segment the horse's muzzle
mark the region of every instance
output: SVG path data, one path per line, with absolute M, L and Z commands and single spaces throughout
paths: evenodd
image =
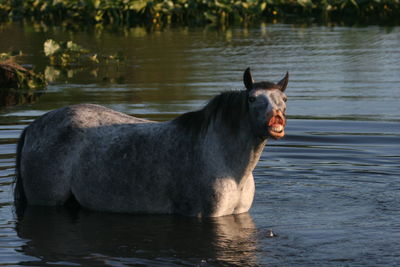
M 286 125 L 286 119 L 283 113 L 279 110 L 273 110 L 267 114 L 267 129 L 269 136 L 270 136 L 275 139 L 279 139 L 283 137 L 284 137 L 285 134 L 284 129 Z

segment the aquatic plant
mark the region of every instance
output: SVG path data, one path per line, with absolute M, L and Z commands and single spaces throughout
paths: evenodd
M 49 39 L 44 42 L 43 49 L 45 56 L 49 58 L 50 65 L 65 67 L 74 65 L 79 66 L 83 64 L 92 63 L 99 63 L 102 61 L 112 61 L 119 62 L 124 60 L 124 55 L 120 52 L 116 53 L 112 55 L 104 55 L 100 56 L 97 54 L 93 53 L 72 41 L 62 41 L 58 42 L 51 39 Z
M 8 61 L 0 62 L 0 89 L 7 89 L 11 88 L 18 89 L 37 89 L 44 88 L 46 85 L 44 78 L 41 74 L 37 74 L 32 71 L 27 69 L 16 63 L 9 60 Z
M 72 41 L 56 41 L 52 39 L 47 39 L 43 45 L 43 51 L 45 55 L 49 60 L 44 72 L 47 81 L 52 82 L 58 80 L 62 77 L 67 78 L 65 79 L 71 78 L 76 74 L 82 72 L 89 73 L 94 76 L 97 76 L 97 69 L 99 64 L 108 65 L 110 66 L 117 65 L 124 61 L 124 56 L 122 52 L 118 52 L 110 55 L 101 55 L 93 52 Z
M 77 64 L 84 59 L 91 59 L 89 55 L 89 51 L 83 48 L 75 43 L 71 41 L 63 42 L 57 42 L 51 39 L 44 42 L 44 53 L 46 57 L 48 57 L 51 65 L 67 66 L 73 63 Z M 81 57 L 85 55 L 87 57 Z
M 14 20 L 25 18 L 72 25 L 81 22 L 92 24 L 109 24 L 130 25 L 139 23 L 152 24 L 161 24 L 180 23 L 191 24 L 218 23 L 235 23 L 239 22 L 246 23 L 254 20 L 280 18 L 288 16 L 333 19 L 356 19 L 364 21 L 373 20 L 399 22 L 400 12 L 400 0 L 274 0 L 203 0 L 199 1 L 193 0 L 24 0 L 0 0 L 0 14 L 2 18 Z
M 1 53 L 0 57 L 8 60 L 0 62 L 0 107 L 5 106 L 14 105 L 33 102 L 39 95 L 35 93 L 39 89 L 44 89 L 46 86 L 46 82 L 43 75 L 34 73 L 33 71 L 29 70 L 14 62 L 13 61 L 13 53 Z

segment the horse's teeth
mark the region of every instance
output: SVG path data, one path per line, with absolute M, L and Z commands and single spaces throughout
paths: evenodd
M 277 132 L 281 132 L 283 130 L 283 126 L 281 125 L 277 126 L 272 127 L 272 131 Z

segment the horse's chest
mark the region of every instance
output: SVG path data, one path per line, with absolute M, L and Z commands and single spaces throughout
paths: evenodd
M 246 212 L 250 209 L 253 199 L 254 195 L 254 180 L 251 174 L 248 176 L 243 178 L 242 182 L 239 185 L 234 179 L 228 178 L 218 179 L 215 183 L 214 187 L 215 201 L 215 216 L 221 216 L 231 214 L 237 214 L 241 213 Z

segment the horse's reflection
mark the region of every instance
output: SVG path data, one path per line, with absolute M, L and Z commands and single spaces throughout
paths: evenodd
M 22 248 L 25 254 L 42 259 L 43 263 L 67 262 L 72 263 L 94 265 L 98 264 L 123 265 L 141 264 L 155 266 L 193 265 L 197 266 L 224 265 L 251 266 L 257 265 L 255 256 L 256 240 L 256 231 L 251 216 L 247 213 L 239 215 L 233 215 L 216 218 L 200 219 L 169 216 L 144 216 L 120 214 L 100 213 L 83 210 L 72 213 L 66 209 L 62 208 L 28 207 L 18 222 L 17 229 L 19 236 L 27 240 L 26 245 Z

